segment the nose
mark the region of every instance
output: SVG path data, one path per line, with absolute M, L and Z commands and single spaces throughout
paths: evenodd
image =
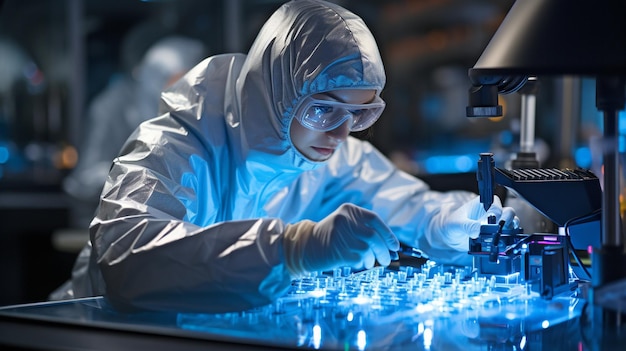
M 344 121 L 341 125 L 334 129 L 332 129 L 326 132 L 326 134 L 337 140 L 341 142 L 345 140 L 349 134 L 350 132 L 350 126 L 351 128 L 353 122 L 353 118 L 352 117 Z

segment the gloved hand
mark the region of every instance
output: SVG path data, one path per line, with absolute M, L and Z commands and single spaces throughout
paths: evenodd
M 373 267 L 376 260 L 383 266 L 390 265 L 391 259 L 389 251 L 399 251 L 399 241 L 386 224 L 373 212 L 352 204 L 344 204 L 318 223 L 306 220 L 287 226 L 284 235 L 284 241 L 283 245 L 287 267 L 294 276 L 298 276 L 307 272 L 324 271 L 339 267 L 348 266 L 358 269 L 364 268 L 368 269 Z
M 505 221 L 504 228 L 513 228 L 519 225 L 519 219 L 516 217 L 514 209 L 510 207 L 502 207 L 499 197 L 495 196 L 493 203 L 489 209 L 485 211 L 478 195 L 476 197 L 450 213 L 446 216 L 439 216 L 435 221 L 436 233 L 441 236 L 440 240 L 444 241 L 446 245 L 459 251 L 467 251 L 469 248 L 469 238 L 478 238 L 481 225 L 487 223 L 488 216 L 495 215 L 497 224 L 501 219 Z

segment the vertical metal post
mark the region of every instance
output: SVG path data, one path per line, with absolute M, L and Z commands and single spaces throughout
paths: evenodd
M 603 193 L 602 244 L 605 247 L 615 247 L 623 250 L 623 235 L 621 229 L 621 225 L 619 195 L 619 167 L 618 114 L 619 110 L 623 109 L 626 98 L 624 95 L 625 78 L 618 78 L 598 77 L 596 83 L 596 103 L 598 110 L 602 112 L 604 116 L 603 168 L 604 167 L 603 177 L 604 183 Z
M 603 231 L 602 242 L 603 246 L 619 247 L 623 246 L 620 224 L 619 183 L 618 121 L 618 115 L 617 111 L 603 111 L 604 119 L 603 166 L 603 180 L 604 184 L 603 193 Z
M 575 166 L 575 162 L 573 158 L 573 152 L 576 142 L 576 137 L 578 133 L 579 125 L 581 118 L 580 106 L 581 102 L 581 78 L 574 76 L 565 76 L 559 81 L 561 101 L 559 117 L 559 127 L 555 136 L 557 141 L 556 146 L 556 153 L 559 158 L 559 168 L 570 168 Z
M 619 195 L 619 154 L 618 131 L 618 111 L 624 108 L 626 101 L 624 90 L 626 83 L 626 77 L 597 77 L 596 82 L 596 105 L 598 110 L 604 113 L 604 139 L 602 144 L 603 156 L 603 181 L 602 234 L 602 244 L 600 248 L 594 248 L 592 256 L 592 287 L 590 294 L 592 305 L 592 318 L 594 331 L 603 335 L 619 328 L 622 322 L 622 312 L 603 308 L 595 303 L 598 299 L 597 293 L 603 286 L 626 278 L 626 257 L 621 226 Z
M 521 96 L 521 110 L 520 121 L 521 125 L 520 134 L 520 149 L 511 163 L 511 167 L 516 169 L 525 168 L 539 168 L 539 162 L 534 151 L 535 139 L 536 100 L 536 96 L 538 89 L 538 82 L 537 77 L 532 76 L 527 78 L 526 82 L 519 92 Z
M 68 123 L 68 132 L 67 141 L 73 145 L 78 145 L 80 137 L 82 121 L 84 112 L 85 88 L 85 39 L 83 21 L 83 0 L 67 0 L 66 2 L 68 19 L 67 32 L 70 65 L 72 72 L 69 79 Z
M 523 152 L 530 153 L 534 152 L 535 131 L 536 97 L 533 93 L 521 93 L 521 116 L 520 143 L 520 151 Z

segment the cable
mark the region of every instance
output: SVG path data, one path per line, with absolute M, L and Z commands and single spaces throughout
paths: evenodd
M 569 231 L 569 227 L 574 223 L 578 221 L 585 220 L 595 217 L 599 213 L 601 212 L 601 209 L 598 209 L 589 214 L 573 218 L 569 220 L 564 224 L 564 228 L 568 249 L 574 258 L 576 262 L 585 274 L 587 276 L 587 280 L 591 281 L 592 278 L 590 273 L 582 262 L 582 261 L 576 252 L 571 241 L 571 237 Z

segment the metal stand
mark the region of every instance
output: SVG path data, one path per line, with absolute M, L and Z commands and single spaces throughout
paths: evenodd
M 626 278 L 626 255 L 624 251 L 624 239 L 621 222 L 619 196 L 620 196 L 619 175 L 618 113 L 626 103 L 625 91 L 626 77 L 597 77 L 596 82 L 596 107 L 604 114 L 603 173 L 604 187 L 603 191 L 602 234 L 602 247 L 594 248 L 592 256 L 592 287 L 590 295 L 591 307 L 593 311 L 590 316 L 594 329 L 601 334 L 608 331 L 615 330 L 621 326 L 625 311 L 615 310 L 609 310 L 596 305 L 597 298 L 596 294 L 599 289 L 608 284 Z
M 520 151 L 516 154 L 516 158 L 512 160 L 511 165 L 512 169 L 531 169 L 540 167 L 534 151 L 535 133 L 536 99 L 536 95 L 538 90 L 538 82 L 536 77 L 529 77 L 525 84 L 518 92 L 521 96 L 521 113 L 520 120 L 521 124 L 520 135 Z

